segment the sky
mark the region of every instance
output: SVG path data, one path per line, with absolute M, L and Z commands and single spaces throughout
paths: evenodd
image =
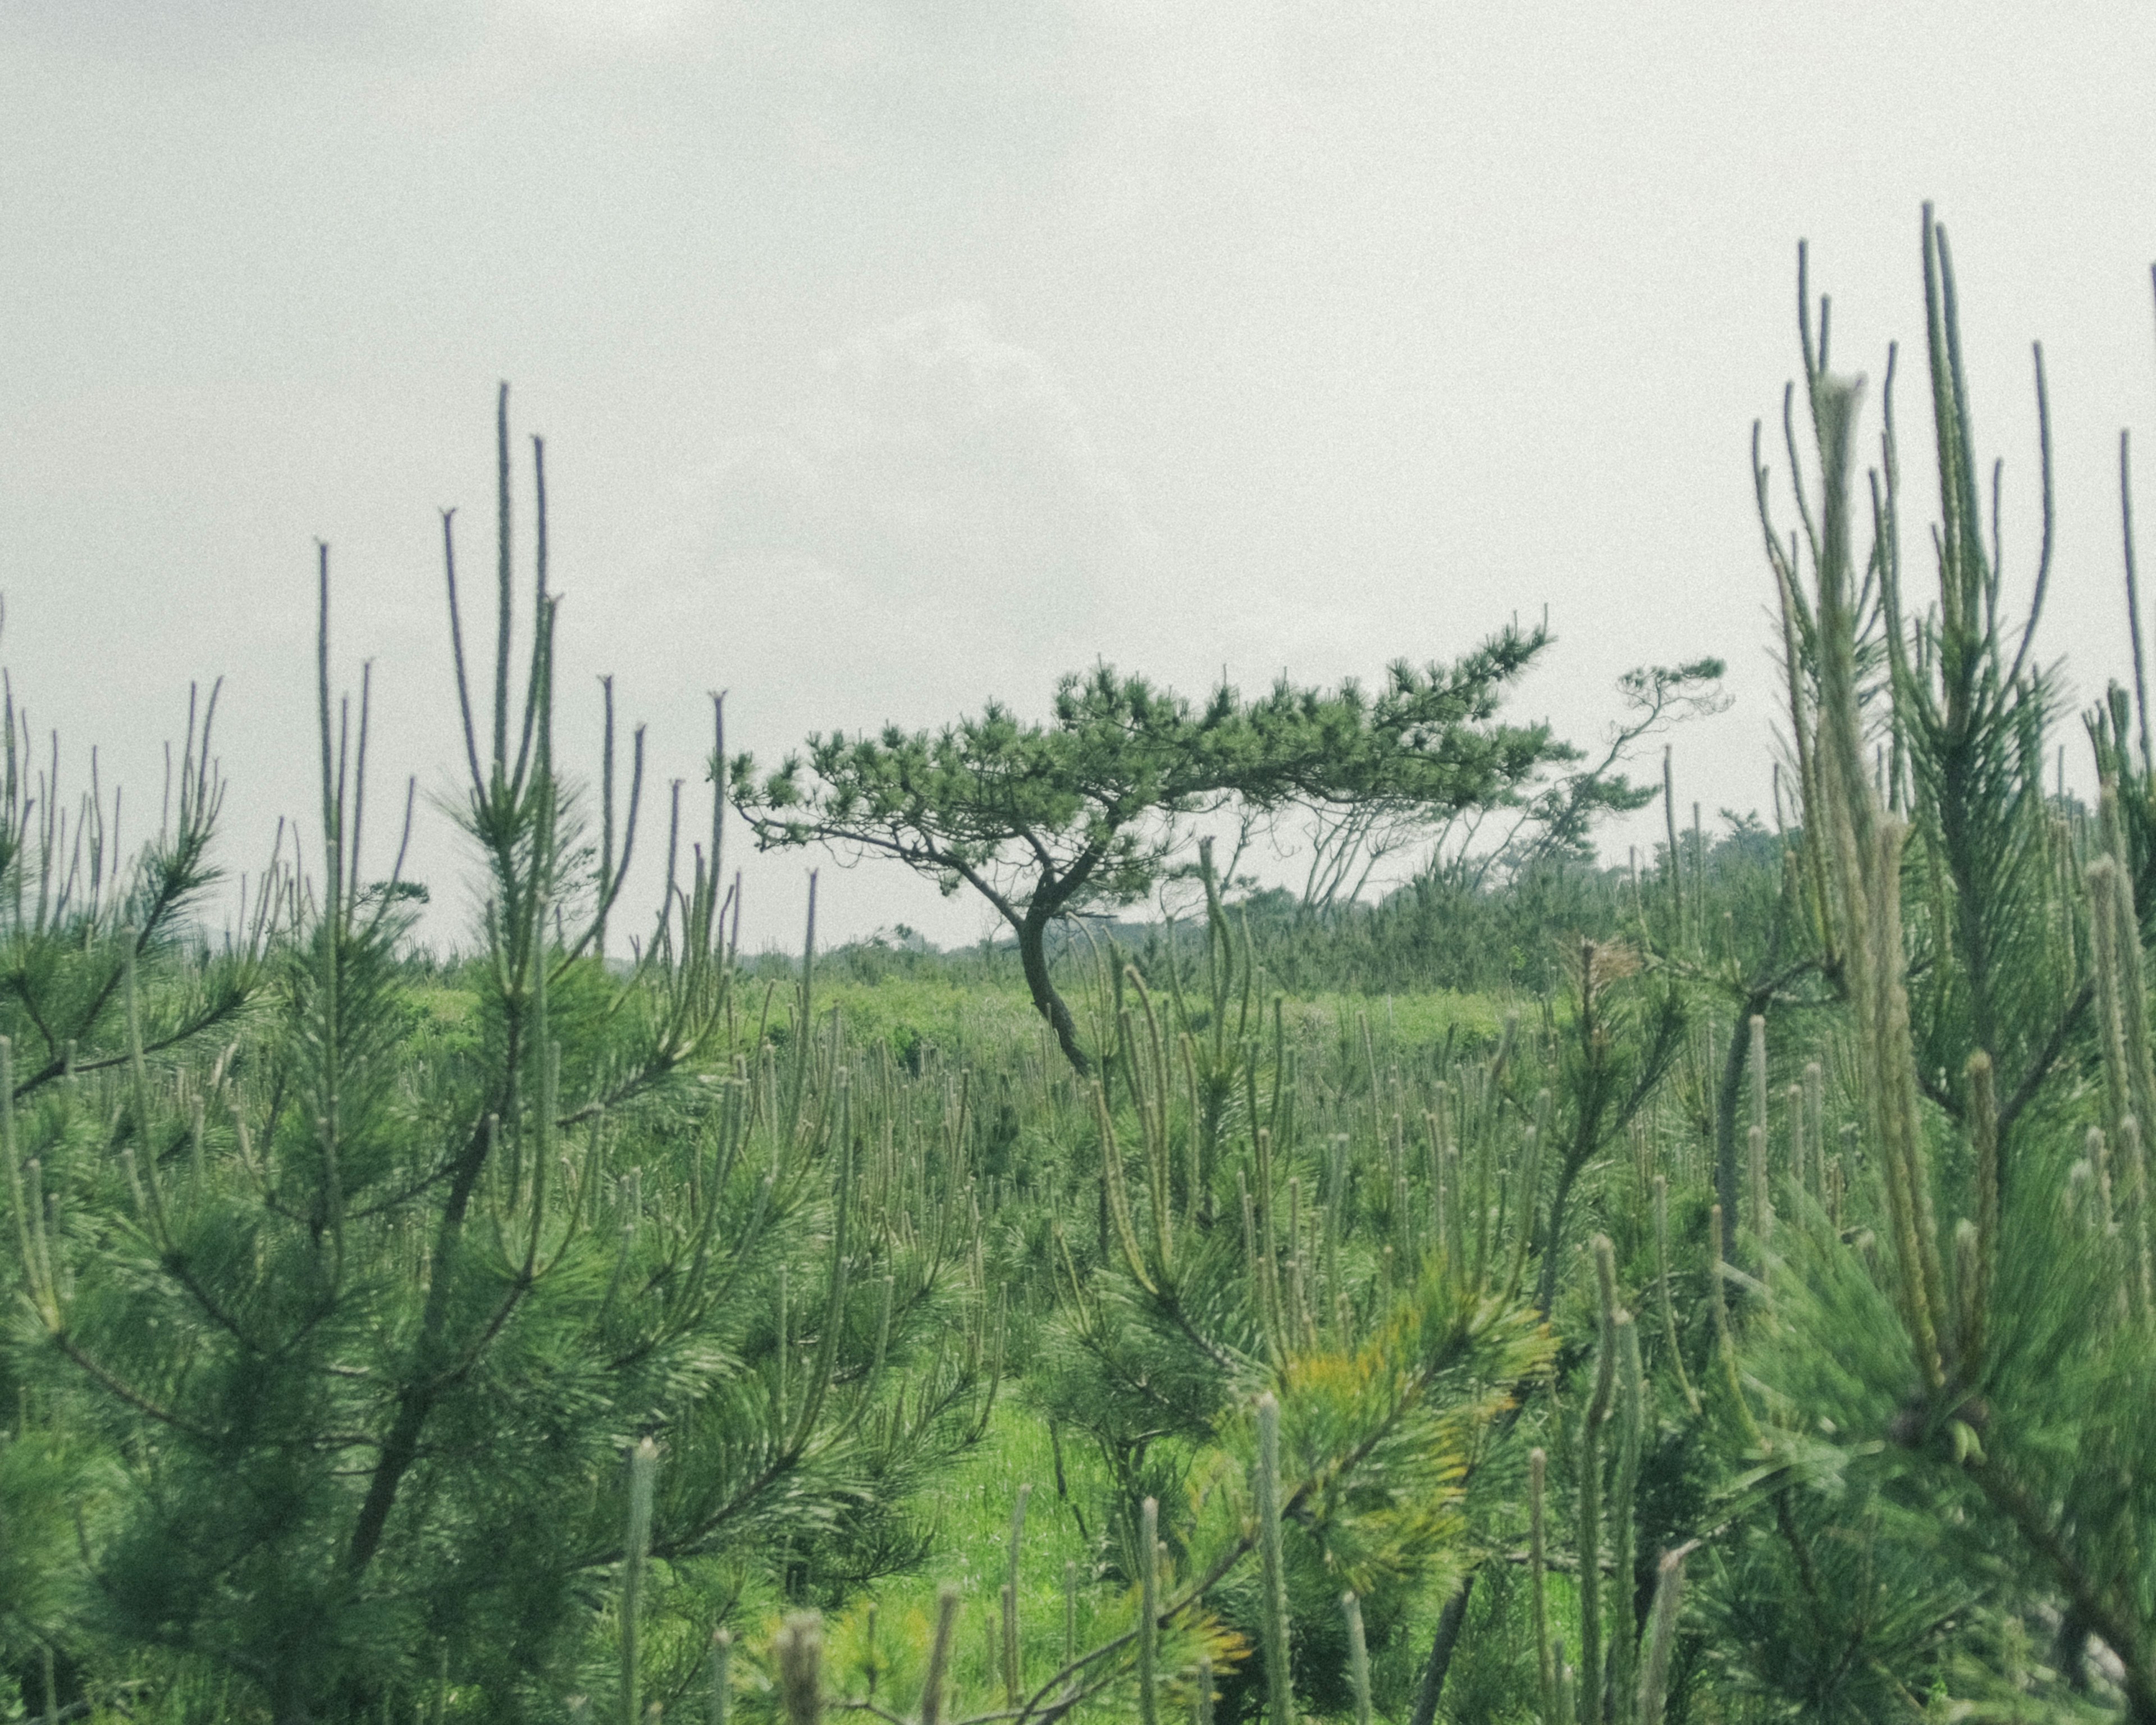
M 1183 690 L 1378 676 L 1392 660 L 1443 660 L 1545 607 L 1558 641 L 1509 708 L 1591 745 L 1616 716 L 1621 672 L 1712 654 L 1729 661 L 1730 710 L 1671 735 L 1680 800 L 1766 811 L 1777 687 L 1748 439 L 1763 415 L 1783 521 L 1792 519 L 1775 424 L 1796 354 L 1794 248 L 1810 239 L 1814 287 L 1833 295 L 1835 367 L 1879 378 L 1896 338 L 1912 572 L 1933 502 L 1922 396 L 1919 208 L 1934 199 L 1955 251 L 1979 444 L 2004 459 L 2006 585 L 2026 593 L 2039 534 L 2030 341 L 2045 343 L 2057 470 L 2057 548 L 2042 644 L 2082 702 L 2124 675 L 2117 438 L 2138 429 L 2144 519 L 2156 519 L 2156 11 L 2143 5 L 1636 3 L 1594 8 L 1410 0 L 13 0 L 0 11 L 0 661 L 70 788 L 99 768 L 148 810 L 194 680 L 219 678 L 226 864 L 258 869 L 280 814 L 315 839 L 315 543 L 330 545 L 336 678 L 373 665 L 372 807 L 420 790 L 408 872 L 430 885 L 435 937 L 469 932 L 471 871 L 446 814 L 459 760 L 437 511 L 457 504 L 467 594 L 491 563 L 495 389 L 508 380 L 515 434 L 545 436 L 564 753 L 594 770 L 601 674 L 649 732 L 654 809 L 675 778 L 701 823 L 711 690 L 726 690 L 730 745 L 774 758 L 816 730 L 938 724 L 994 697 L 1040 715 L 1059 675 L 1104 660 Z M 984 916 L 901 870 L 736 845 L 751 945 L 790 942 L 817 863 L 824 931 L 843 938 L 903 922 L 946 943 L 979 938 Z M 520 456 L 519 569 L 531 548 L 530 475 Z

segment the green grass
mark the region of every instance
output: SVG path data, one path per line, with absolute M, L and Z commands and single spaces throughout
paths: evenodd
M 850 1037 L 888 1046 L 894 1057 L 916 1061 L 932 1050 L 941 1065 L 986 1070 L 1020 1058 L 1050 1059 L 1052 1071 L 1062 1069 L 1023 985 L 916 973 L 888 975 L 875 981 L 819 976 L 814 1004 L 819 1017 L 836 1008 Z M 1289 1038 L 1303 1045 L 1352 1045 L 1358 1057 L 1365 1020 L 1377 1048 L 1428 1049 L 1443 1045 L 1449 1035 L 1470 1043 L 1497 1036 L 1509 1006 L 1496 994 L 1435 991 L 1371 997 L 1335 991 L 1283 999 L 1283 1017 Z M 1088 1040 L 1096 1031 L 1091 999 L 1065 979 L 1066 996 Z M 771 996 L 770 1018 L 773 1025 L 788 1024 L 793 1009 L 792 989 L 782 982 Z M 745 991 L 744 1012 L 751 1027 L 761 1019 L 764 990 L 753 983 Z M 1270 1036 L 1270 993 L 1254 999 L 1252 1030 Z
M 814 1004 L 819 1014 L 838 1008 L 851 1037 L 885 1044 L 896 1057 L 905 1058 L 913 1050 L 933 1048 L 947 1065 L 1000 1064 L 1015 1054 L 1037 1052 L 1042 1045 L 1042 1022 L 1022 986 L 987 984 L 936 977 L 892 975 L 872 983 L 844 978 L 819 982 Z M 774 1003 L 774 1018 L 788 1009 L 783 997 Z
M 1054 1447 L 1045 1418 L 1012 1398 L 999 1404 L 988 1436 L 917 1497 L 911 1507 L 934 1524 L 936 1555 L 921 1571 L 868 1588 L 825 1624 L 825 1655 L 833 1683 L 854 1693 L 872 1692 L 906 1712 L 917 1706 L 938 1591 L 946 1584 L 957 1587 L 962 1598 L 951 1660 L 950 1712 L 964 1716 L 1002 1705 L 1000 1594 L 1006 1577 L 1013 1507 L 1023 1486 L 1032 1486 L 1021 1544 L 1018 1594 L 1023 1670 L 1029 1687 L 1047 1681 L 1065 1663 L 1066 1564 L 1077 1566 L 1076 1644 L 1081 1651 L 1128 1628 L 1136 1606 L 1133 1591 L 1098 1583 L 1100 1527 L 1087 1506 L 1102 1499 L 1108 1476 L 1090 1445 L 1066 1440 L 1062 1448 L 1068 1501 L 1058 1495 Z M 752 1647 L 766 1642 L 780 1615 L 770 1607 L 767 1622 L 748 1626 Z
M 1100 1520 L 1112 1481 L 1091 1445 L 1066 1435 L 1061 1446 L 1065 1499 L 1057 1492 L 1055 1454 L 1046 1418 L 1014 1397 L 1000 1402 L 986 1438 L 915 1501 L 916 1511 L 934 1517 L 936 1555 L 921 1571 L 870 1588 L 824 1626 L 834 1681 L 854 1693 L 866 1692 L 873 1662 L 875 1692 L 899 1712 L 916 1707 L 939 1587 L 952 1584 L 963 1597 L 951 1663 L 952 1716 L 991 1712 L 1003 1705 L 999 1597 L 1006 1574 L 1012 1510 L 1021 1487 L 1030 1486 L 1019 1571 L 1020 1641 L 1026 1684 L 1046 1682 L 1064 1664 L 1065 1564 L 1077 1566 L 1075 1645 L 1082 1651 L 1126 1630 L 1135 1620 L 1137 1590 L 1101 1578 L 1106 1549 Z M 1450 1688 L 1455 1704 L 1442 1717 L 1465 1722 L 1480 1701 L 1510 1719 L 1532 1690 L 1532 1651 L 1524 1569 L 1475 1612 L 1484 1637 Z M 1409 1705 L 1444 1600 L 1435 1592 L 1418 1599 L 1384 1658 L 1380 1686 Z M 1577 1650 L 1577 1602 L 1571 1579 L 1556 1572 L 1549 1578 L 1553 1626 L 1568 1648 Z M 1135 1717 L 1130 1696 L 1114 1696 L 1083 1710 L 1102 1720 Z M 779 1621 L 775 1608 L 755 1639 L 760 1644 Z M 1163 1504 L 1164 1520 L 1181 1507 Z

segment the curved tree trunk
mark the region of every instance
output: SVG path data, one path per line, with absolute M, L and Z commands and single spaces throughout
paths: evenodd
M 1066 1004 L 1053 984 L 1045 952 L 1045 933 L 1054 916 L 1031 910 L 1014 924 L 1021 963 L 1034 1005 L 1054 1030 L 1061 1051 L 1081 1077 L 1091 1077 L 1095 1063 L 1080 1044 L 1075 1021 Z

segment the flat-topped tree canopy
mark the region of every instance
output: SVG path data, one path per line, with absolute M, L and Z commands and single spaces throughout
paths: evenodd
M 981 894 L 1014 930 L 1031 996 L 1077 1071 L 1093 1070 L 1045 961 L 1045 932 L 1060 916 L 1143 899 L 1188 839 L 1190 819 L 1237 806 L 1260 812 L 1292 803 L 1415 804 L 1435 817 L 1517 801 L 1541 768 L 1578 757 L 1543 724 L 1498 723 L 1502 696 L 1551 641 L 1548 629 L 1511 626 L 1450 665 L 1395 663 L 1374 694 L 1351 680 L 1328 690 L 1281 681 L 1252 701 L 1224 683 L 1202 705 L 1104 665 L 1060 680 L 1047 721 L 1024 721 L 999 701 L 936 730 L 819 733 L 768 773 L 745 753 L 725 763 L 733 802 L 763 850 L 818 843 L 897 858 L 952 893 L 967 886 Z

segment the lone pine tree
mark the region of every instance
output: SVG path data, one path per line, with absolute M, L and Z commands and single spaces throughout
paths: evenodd
M 1081 1076 L 1095 1064 L 1050 974 L 1045 937 L 1059 918 L 1142 900 L 1187 844 L 1190 819 L 1236 806 L 1264 811 L 1291 802 L 1420 807 L 1434 818 L 1519 798 L 1543 767 L 1577 757 L 1545 725 L 1497 722 L 1501 697 L 1551 642 L 1548 629 L 1508 628 L 1449 665 L 1395 664 L 1374 696 L 1351 681 L 1329 691 L 1281 682 L 1254 701 L 1224 684 L 1203 706 L 1106 666 L 1061 680 L 1047 722 L 1026 722 L 998 701 L 937 730 L 822 734 L 765 774 L 746 753 L 713 768 L 729 775 L 733 800 L 762 848 L 821 844 L 899 860 L 952 892 L 967 886 L 982 896 L 1013 932 L 1032 1001 Z

